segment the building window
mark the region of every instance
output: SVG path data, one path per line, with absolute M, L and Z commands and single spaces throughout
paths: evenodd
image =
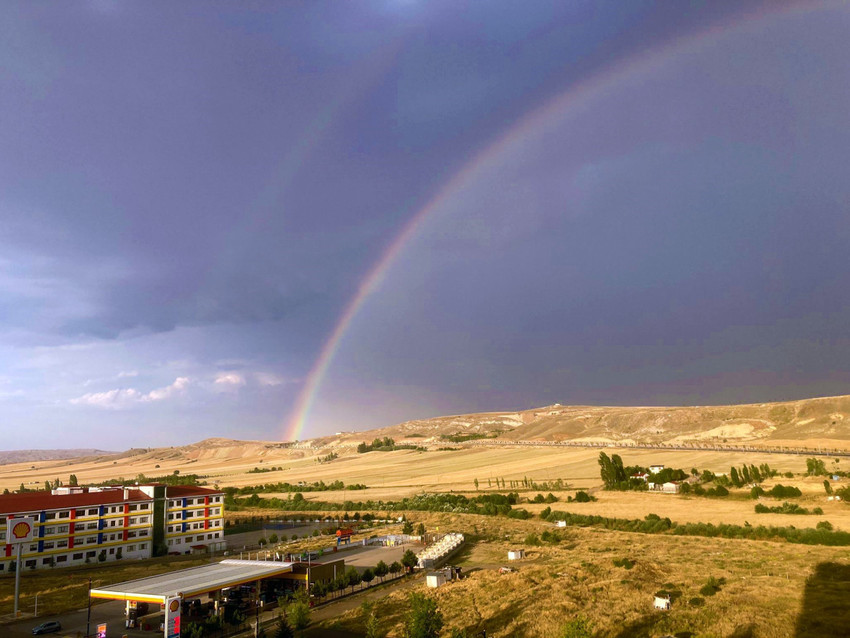
M 115 548 L 113 547 L 111 548 L 109 548 L 109 553 L 110 555 L 114 555 L 115 553 Z
M 76 516 L 78 517 L 82 517 L 86 515 L 86 510 L 82 509 L 77 509 L 75 513 Z
M 62 534 L 68 533 L 69 526 L 67 525 L 61 525 L 57 527 L 57 533 Z
M 44 530 L 44 534 L 47 535 L 51 535 L 55 533 L 55 527 L 45 527 Z
M 62 511 L 61 513 L 60 511 L 58 517 L 61 518 L 69 518 L 70 514 L 70 512 L 68 511 Z
M 128 545 L 126 549 L 127 549 L 128 553 L 129 552 L 135 551 L 135 545 Z
M 167 542 L 168 547 L 173 545 L 173 539 L 169 539 Z
M 83 553 L 74 553 L 72 557 L 73 560 L 82 560 L 83 558 Z
M 25 560 L 25 567 L 32 568 L 36 566 L 37 562 L 35 559 Z
M 94 551 L 87 551 L 86 554 L 86 558 L 93 558 L 96 556 L 96 552 Z
M 89 516 L 93 516 L 98 515 L 99 511 L 97 508 L 93 508 L 95 509 L 90 509 L 88 510 L 88 514 Z
M 58 562 L 67 562 L 67 555 L 61 555 L 56 558 L 57 563 Z
M 144 543 L 139 545 L 139 550 L 145 550 L 146 548 L 146 543 Z

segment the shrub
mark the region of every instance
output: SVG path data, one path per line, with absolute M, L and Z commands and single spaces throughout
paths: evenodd
M 703 586 L 699 590 L 701 595 L 707 597 L 715 595 L 720 589 L 721 585 L 725 583 L 725 578 L 717 579 L 711 576 Z
M 833 525 L 828 521 L 821 521 L 816 524 L 816 529 L 821 530 L 831 531 L 833 529 Z
M 705 602 L 703 598 L 697 597 L 693 597 L 689 599 L 688 604 L 695 607 L 699 607 L 703 606 Z
M 618 567 L 621 567 L 627 570 L 632 569 L 635 563 L 627 557 L 619 559 L 614 559 L 613 564 Z
M 575 496 L 575 501 L 581 503 L 596 501 L 596 498 L 588 494 L 584 491 L 578 491 Z
M 580 615 L 565 624 L 561 629 L 559 636 L 559 638 L 591 638 L 593 635 L 592 627 L 589 621 Z
M 540 540 L 537 535 L 533 533 L 530 533 L 525 537 L 524 542 L 525 544 L 531 546 L 538 546 L 541 544 Z

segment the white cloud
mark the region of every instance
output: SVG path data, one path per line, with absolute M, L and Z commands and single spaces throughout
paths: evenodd
M 122 371 L 118 373 L 117 378 L 124 378 L 137 377 L 139 373 L 137 373 L 139 372 L 134 370 L 132 371 Z
M 262 386 L 278 386 L 287 383 L 287 380 L 275 374 L 266 372 L 258 372 L 254 375 L 258 384 Z
M 158 401 L 170 398 L 183 393 L 189 385 L 189 379 L 186 377 L 179 377 L 170 385 L 163 388 L 153 390 L 143 397 L 143 400 L 148 401 Z
M 171 385 L 155 389 L 147 393 L 143 393 L 133 388 L 114 389 L 97 393 L 88 393 L 76 398 L 71 399 L 70 403 L 74 405 L 81 405 L 98 407 L 108 409 L 123 409 L 139 404 L 165 400 L 182 394 L 190 384 L 190 380 L 186 377 L 179 377 Z
M 80 397 L 71 399 L 70 403 L 76 405 L 85 405 L 111 409 L 120 409 L 141 401 L 143 396 L 139 391 L 131 388 L 125 389 L 115 389 L 103 392 L 95 393 L 88 393 Z
M 234 372 L 222 372 L 217 375 L 215 379 L 215 384 L 224 387 L 230 386 L 234 387 L 239 386 L 244 386 L 246 383 L 245 377 L 238 373 Z

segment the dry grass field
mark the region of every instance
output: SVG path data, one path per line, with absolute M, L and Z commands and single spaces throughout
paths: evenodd
M 498 575 L 496 568 L 505 562 L 508 548 L 523 544 L 527 534 L 555 529 L 538 519 L 524 521 L 505 518 L 411 512 L 408 517 L 432 529 L 464 531 L 473 540 L 457 560 L 470 574 L 467 579 L 432 591 L 449 626 L 505 637 L 557 636 L 560 625 L 579 614 L 589 620 L 600 637 L 687 635 L 706 637 L 754 636 L 765 637 L 840 635 L 797 631 L 798 621 L 813 617 L 846 619 L 847 603 L 834 600 L 833 592 L 844 590 L 818 575 L 838 569 L 819 565 L 850 563 L 850 548 L 794 545 L 787 543 L 638 534 L 587 528 L 561 529 L 562 543 L 529 548 L 529 556 L 514 574 Z M 805 494 L 795 501 L 806 508 L 823 507 L 823 516 L 754 514 L 755 501 L 735 495 L 722 499 L 649 493 L 602 491 L 597 460 L 600 449 L 536 447 L 463 447 L 455 451 L 404 451 L 357 453 L 351 448 L 311 447 L 288 448 L 277 443 L 213 440 L 179 448 L 137 450 L 126 454 L 60 461 L 39 461 L 0 466 L 0 488 L 17 489 L 21 483 L 39 489 L 45 481 L 76 475 L 80 483 L 97 483 L 109 479 L 196 473 L 210 485 L 242 486 L 285 481 L 290 483 L 340 480 L 347 484 L 364 483 L 369 489 L 303 493 L 307 501 L 387 501 L 428 492 L 476 493 L 475 479 L 481 492 L 495 490 L 495 478 L 511 481 L 564 481 L 569 487 L 554 493 L 560 500 L 552 509 L 640 520 L 651 512 L 675 521 L 809 527 L 825 519 L 841 530 L 850 531 L 850 505 L 826 501 L 821 479 L 804 478 L 805 456 L 745 452 L 606 449 L 607 454 L 619 453 L 627 465 L 660 463 L 673 467 L 727 472 L 732 465 L 767 463 L 781 472 L 795 472 L 794 479 L 777 478 L 772 481 L 799 486 Z M 78 605 L 89 572 L 105 583 L 137 577 L 132 569 L 166 569 L 165 563 L 138 564 L 33 573 L 28 582 L 42 592 L 43 610 L 57 609 L 66 604 Z M 377 603 L 381 623 L 391 636 L 399 636 L 407 599 L 398 593 Z M 670 613 L 652 610 L 653 593 L 661 589 L 674 591 L 674 604 Z M 354 631 L 363 629 L 359 613 L 350 611 L 336 621 L 340 627 Z M 709 576 L 726 579 L 716 596 L 702 596 L 698 592 Z M 567 503 L 565 499 L 579 489 L 589 490 L 599 501 L 588 503 Z M 293 550 L 324 546 L 326 539 L 309 539 L 287 544 Z M 263 509 L 233 514 L 275 516 L 292 513 Z M 0 605 L 9 603 L 8 579 L 0 580 Z M 616 567 L 612 561 L 627 557 L 636 563 L 632 570 Z M 828 468 L 840 468 L 850 463 L 824 457 Z M 544 506 L 521 502 L 519 506 L 537 514 Z M 333 451 L 339 456 L 325 463 L 318 460 Z M 522 498 L 533 497 L 537 490 L 520 490 Z M 251 474 L 252 468 L 283 468 Z M 31 604 L 32 591 L 25 591 L 25 604 Z M 834 609 L 829 615 L 811 610 L 824 608 Z M 173 567 L 190 566 L 180 560 Z
M 465 629 L 471 634 L 486 629 L 488 636 L 525 638 L 557 635 L 564 622 L 581 615 L 590 621 L 597 637 L 623 637 L 683 635 L 705 638 L 740 636 L 783 638 L 794 636 L 840 636 L 850 626 L 844 590 L 826 588 L 826 600 L 814 601 L 805 596 L 813 587 L 807 581 L 824 563 L 850 564 L 850 550 L 843 548 L 810 547 L 780 543 L 645 535 L 575 528 L 560 531 L 567 538 L 556 546 L 529 547 L 527 560 L 511 563 L 518 571 L 500 576 L 496 567 L 506 563 L 507 549 L 523 545 L 526 534 L 552 528 L 539 521 L 517 521 L 501 518 L 423 514 L 411 518 L 425 521 L 429 528 L 456 529 L 470 535 L 474 542 L 453 562 L 463 566 L 469 577 L 432 591 L 420 585 L 417 590 L 435 598 L 449 628 Z M 400 636 L 407 594 L 393 594 L 377 604 L 377 615 L 389 636 Z M 832 604 L 832 627 L 827 633 L 797 632 L 797 622 L 810 620 L 816 604 Z M 354 610 L 327 625 L 362 632 L 362 615 Z M 654 592 L 663 589 L 674 593 L 670 612 L 653 611 Z M 714 596 L 704 596 L 699 591 L 710 576 L 726 581 Z M 613 560 L 627 557 L 636 563 L 631 570 L 615 566 Z
M 521 480 L 524 476 L 537 481 L 551 481 L 560 478 L 579 488 L 588 488 L 599 484 L 598 448 L 506 447 L 472 447 L 451 451 L 422 452 L 407 450 L 358 454 L 352 450 L 340 451 L 339 457 L 329 463 L 319 463 L 318 459 L 332 451 L 327 448 L 308 450 L 284 448 L 272 443 L 213 440 L 179 448 L 168 448 L 112 456 L 56 461 L 44 461 L 0 466 L 0 489 L 16 490 L 21 484 L 34 489 L 40 489 L 45 480 L 66 482 L 71 474 L 76 475 L 80 483 L 96 483 L 121 477 L 132 480 L 140 474 L 150 477 L 178 473 L 203 475 L 209 483 L 221 486 L 240 486 L 283 481 L 292 483 L 341 480 L 348 484 L 361 483 L 368 486 L 373 499 L 404 496 L 423 491 L 471 490 L 476 477 L 483 488 L 489 479 Z M 726 473 L 731 465 L 769 463 L 775 470 L 805 472 L 805 456 L 749 452 L 745 453 L 701 450 L 687 451 L 624 449 L 611 448 L 606 452 L 622 454 L 625 463 L 647 465 L 659 463 L 674 467 L 707 469 Z M 280 471 L 247 473 L 254 468 L 282 467 Z M 850 458 L 838 464 L 850 465 Z M 386 490 L 383 497 L 378 495 L 380 490 Z

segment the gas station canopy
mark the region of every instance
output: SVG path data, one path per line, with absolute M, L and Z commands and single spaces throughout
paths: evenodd
M 284 574 L 292 571 L 293 563 L 274 561 L 256 561 L 228 559 L 218 563 L 201 566 L 116 584 L 103 589 L 92 589 L 90 593 L 91 598 L 160 603 L 165 603 L 166 599 L 179 596 L 184 599 L 210 592 Z

